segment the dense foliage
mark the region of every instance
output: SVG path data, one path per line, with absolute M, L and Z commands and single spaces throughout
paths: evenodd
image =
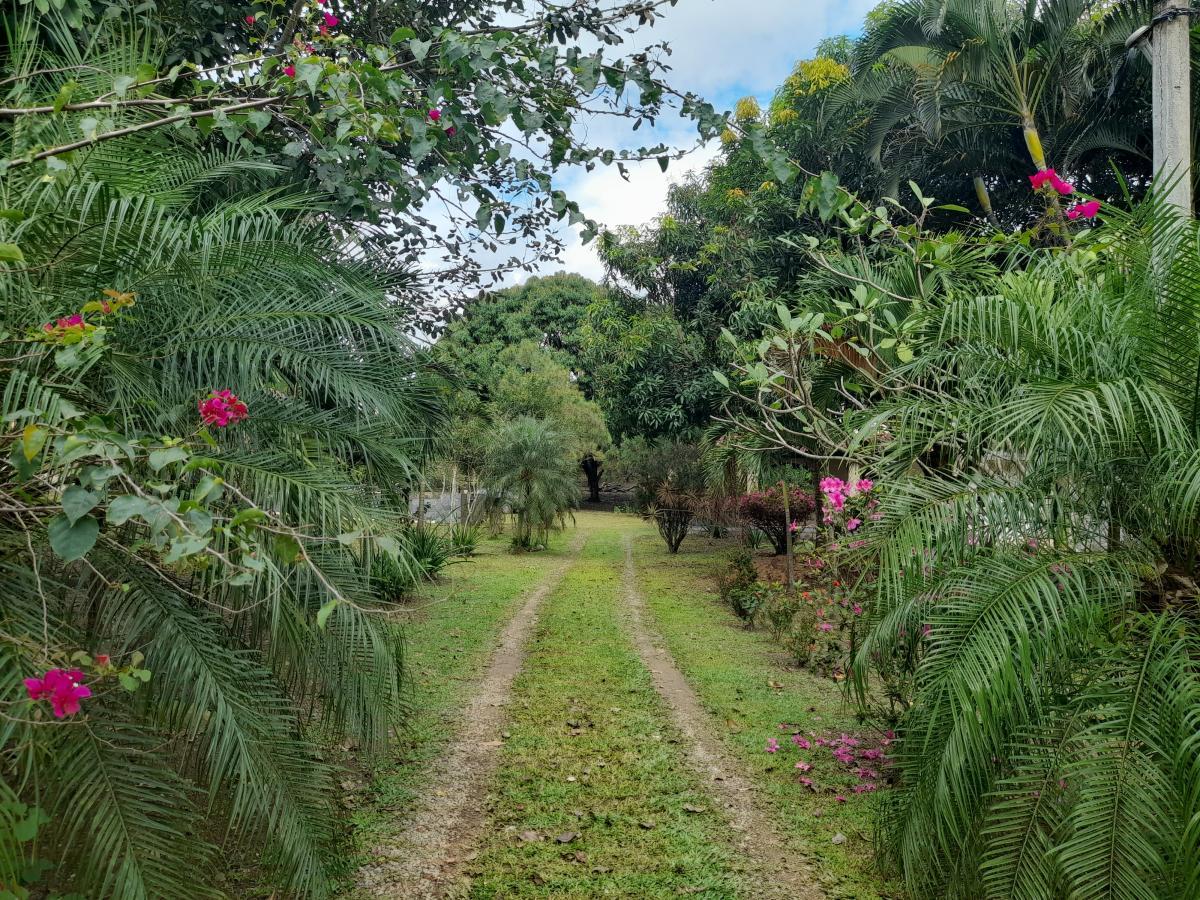
M 671 94 L 655 78 L 655 58 L 622 59 L 612 51 L 628 29 L 652 22 L 658 3 L 545 5 L 539 3 L 229 4 L 59 0 L 8 5 L 2 14 L 0 139 L 0 372 L 0 494 L 0 881 L 4 892 L 130 898 L 236 895 L 241 875 L 294 897 L 331 894 L 344 830 L 336 806 L 340 745 L 372 761 L 404 718 L 406 698 L 399 633 L 380 614 L 396 589 L 444 564 L 443 537 L 408 522 L 408 494 L 449 438 L 447 383 L 408 339 L 451 307 L 428 302 L 413 263 L 437 239 L 463 262 L 439 281 L 448 292 L 484 278 L 468 252 L 474 239 L 494 248 L 523 233 L 536 255 L 553 247 L 537 236 L 554 219 L 583 222 L 577 207 L 550 185 L 550 172 L 566 162 L 618 163 L 621 154 L 577 143 L 571 125 L 587 103 L 637 120 L 677 101 L 709 131 L 720 121 L 694 99 Z M 563 455 L 561 435 L 544 433 L 532 460 L 544 475 L 533 492 L 516 491 L 528 544 L 569 508 L 578 460 Z M 537 369 L 562 402 L 585 402 L 561 370 Z M 431 229 L 421 210 L 444 199 L 454 211 L 449 231 Z M 571 437 L 600 446 L 604 425 L 595 415 Z M 523 140 L 547 141 L 545 157 L 513 150 Z M 455 543 L 466 553 L 476 538 L 462 529 Z M 506 383 L 502 391 L 516 408 L 523 394 Z M 621 97 L 625 84 L 640 86 L 634 102 Z

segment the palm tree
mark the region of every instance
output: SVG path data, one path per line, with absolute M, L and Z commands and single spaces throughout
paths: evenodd
M 1195 250 L 1198 231 L 1150 204 L 1076 241 L 1075 251 L 1038 253 L 984 293 L 951 295 L 926 316 L 921 356 L 890 376 L 890 393 L 854 418 L 855 436 L 888 488 L 871 548 L 877 571 L 869 630 L 853 664 L 860 697 L 866 701 L 872 669 L 887 661 L 909 660 L 915 687 L 899 724 L 895 790 L 888 794 L 880 827 L 881 845 L 916 897 L 1183 897 L 1200 891 L 1200 649 L 1195 626 L 1197 539 L 1200 534 L 1200 261 Z
M 551 530 L 564 526 L 580 497 L 576 463 L 569 451 L 569 438 L 547 422 L 526 415 L 500 426 L 488 451 L 484 480 L 494 503 L 507 505 L 515 516 L 517 530 L 512 540 L 515 547 L 522 549 L 545 547 Z
M 845 93 L 845 102 L 869 105 L 864 149 L 877 166 L 888 169 L 894 185 L 911 176 L 930 186 L 930 173 L 968 178 L 985 213 L 996 223 L 990 193 L 1005 175 L 1022 182 L 1030 164 L 1036 171 L 1048 168 L 1046 146 L 1054 145 L 1059 168 L 1076 170 L 1097 156 L 1096 178 L 1102 178 L 1112 156 L 1143 169 L 1147 137 L 1141 100 L 1127 88 L 1110 98 L 1109 87 L 1117 61 L 1113 47 L 1131 4 L 1117 4 L 1095 20 L 1090 0 L 983 0 L 910 0 L 885 9 L 872 18 L 854 56 L 855 80 Z M 1014 130 L 1019 128 L 1023 141 L 1013 141 Z
M 143 672 L 150 682 L 133 693 L 96 688 L 83 716 L 64 722 L 7 714 L 0 732 L 0 830 L 17 800 L 45 815 L 36 851 L 50 865 L 52 891 L 124 898 L 212 897 L 220 857 L 210 837 L 227 833 L 241 852 L 254 850 L 282 888 L 297 896 L 327 896 L 336 853 L 335 767 L 314 741 L 342 737 L 378 753 L 406 708 L 398 634 L 374 613 L 371 556 L 404 553 L 391 538 L 408 514 L 397 502 L 439 430 L 433 391 L 415 366 L 400 295 L 407 281 L 326 213 L 327 199 L 292 181 L 286 165 L 226 143 L 158 130 L 107 142 L 44 173 L 25 167 L 4 175 L 2 228 L 8 268 L 0 282 L 3 465 L 0 469 L 0 703 L 6 711 L 26 708 L 23 679 L 62 664 L 73 650 Z M 154 53 L 112 31 L 89 57 L 55 58 L 25 34 L 8 49 L 27 98 L 54 99 L 72 75 L 103 93 L 130 55 Z M 110 503 L 125 490 L 161 490 L 238 572 L 165 553 L 152 524 L 117 519 Z M 239 426 L 170 444 L 189 459 L 186 470 L 167 477 L 169 453 L 148 465 L 138 442 L 197 434 L 197 401 L 218 387 L 235 390 L 250 412 Z M 44 323 L 87 307 L 106 289 L 136 297 L 118 316 L 88 315 L 106 328 L 86 350 L 27 340 Z M 77 487 L 94 504 L 95 544 L 82 560 L 64 562 L 46 511 Z M 6 159 L 74 134 L 80 116 L 51 114 L 0 127 Z M 70 454 L 72 434 L 110 439 L 114 457 L 108 469 Z M 17 883 L 6 862 L 23 868 L 32 844 L 11 844 L 0 834 L 0 883 Z M 251 535 L 233 523 L 237 512 L 252 507 L 267 529 Z M 63 435 L 19 463 L 38 431 Z M 114 114 L 115 124 L 137 122 L 135 112 Z

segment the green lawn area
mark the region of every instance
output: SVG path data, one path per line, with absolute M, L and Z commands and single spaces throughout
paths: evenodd
M 739 863 L 725 839 L 724 823 L 689 769 L 661 702 L 620 623 L 622 532 L 639 526 L 631 519 L 603 514 L 582 514 L 578 523 L 592 534 L 581 557 L 545 604 L 525 668 L 516 681 L 511 724 L 490 800 L 490 818 L 479 856 L 472 865 L 472 897 L 553 896 L 559 898 L 696 896 L 714 898 L 753 896 L 754 890 L 740 883 Z
M 507 537 L 484 541 L 473 559 L 451 565 L 436 584 L 429 585 L 396 616 L 405 636 L 406 664 L 411 683 L 411 714 L 388 759 L 376 771 L 361 805 L 351 815 L 354 831 L 354 858 L 346 865 L 349 875 L 364 861 L 369 850 L 400 830 L 424 782 L 424 774 L 453 734 L 471 687 L 494 648 L 502 629 L 528 592 L 565 558 L 572 534 L 556 536 L 549 551 L 535 554 L 510 554 Z
M 638 579 L 657 628 L 678 665 L 722 728 L 728 745 L 772 805 L 777 818 L 802 851 L 816 860 L 823 883 L 832 896 L 852 898 L 894 897 L 900 893 L 873 870 L 871 858 L 871 808 L 878 795 L 851 793 L 853 778 L 834 777 L 836 766 L 825 752 L 816 758 L 826 761 L 809 773 L 817 787 L 844 787 L 845 804 L 837 802 L 835 789 L 816 793 L 799 783 L 795 762 L 814 755 L 799 752 L 777 726 L 788 722 L 819 733 L 853 732 L 858 726 L 837 684 L 797 669 L 765 632 L 746 630 L 717 596 L 710 576 L 727 558 L 734 545 L 690 535 L 677 555 L 668 554 L 662 541 L 651 530 L 643 529 L 633 542 Z M 768 738 L 777 738 L 781 749 L 775 754 L 764 752 Z M 832 843 L 838 832 L 847 836 L 843 844 Z

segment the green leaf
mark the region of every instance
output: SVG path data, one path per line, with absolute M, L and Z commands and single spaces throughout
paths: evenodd
M 333 599 L 324 604 L 318 611 L 316 617 L 316 622 L 319 629 L 324 629 L 329 618 L 336 608 L 340 605 L 341 601 L 337 599 Z
M 25 259 L 21 250 L 16 244 L 10 243 L 0 243 L 0 261 L 9 262 L 23 263 Z
M 120 75 L 115 78 L 113 82 L 113 90 L 118 96 L 123 97 L 126 93 L 137 81 L 136 77 L 128 75 Z
M 57 94 L 53 105 L 55 114 L 63 111 L 64 107 L 69 103 L 74 92 L 78 87 L 78 83 L 74 81 L 66 81 L 60 88 Z
M 46 442 L 48 433 L 44 428 L 31 424 L 24 429 L 22 443 L 22 452 L 27 462 L 31 462 L 40 453 Z
M 123 524 L 135 516 L 146 517 L 148 509 L 147 501 L 139 496 L 131 494 L 117 496 L 111 500 L 106 510 L 106 520 L 110 525 L 118 526 Z
M 64 513 L 72 525 L 95 507 L 99 499 L 96 495 L 79 485 L 71 485 L 64 491 L 61 502 Z
M 99 521 L 87 514 L 73 524 L 65 514 L 61 514 L 50 520 L 47 530 L 51 547 L 59 557 L 68 562 L 83 558 L 93 547 L 97 539 L 99 531 Z
M 179 447 L 171 447 L 153 451 L 149 455 L 149 463 L 153 471 L 157 473 L 167 465 L 187 459 L 189 455 L 187 451 Z
M 414 39 L 409 41 L 408 46 L 410 51 L 417 62 L 423 62 L 427 56 L 432 44 L 432 40 L 418 40 Z

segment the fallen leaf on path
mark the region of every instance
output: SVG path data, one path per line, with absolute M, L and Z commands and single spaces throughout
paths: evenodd
M 652 821 L 644 821 L 639 823 L 640 827 L 645 830 L 649 830 L 655 828 L 655 823 Z
M 844 834 L 839 832 L 831 838 L 831 843 L 839 845 L 845 843 L 847 839 Z
M 578 832 L 566 832 L 557 836 L 555 839 L 559 844 L 566 844 L 571 842 L 580 836 Z
M 605 874 L 611 872 L 611 868 L 609 867 L 600 865 L 592 867 L 592 874 Z
M 531 882 L 539 886 L 544 886 L 547 882 L 546 878 L 540 873 L 535 872 L 530 878 Z
M 537 831 L 527 830 L 519 835 L 520 840 L 523 842 L 537 842 L 543 840 L 542 836 Z
M 689 803 L 685 803 L 682 807 L 684 811 L 691 813 L 702 813 L 706 811 L 705 807 Z
M 572 776 L 567 776 L 566 781 L 569 782 L 576 782 L 577 780 L 576 776 L 570 775 Z

